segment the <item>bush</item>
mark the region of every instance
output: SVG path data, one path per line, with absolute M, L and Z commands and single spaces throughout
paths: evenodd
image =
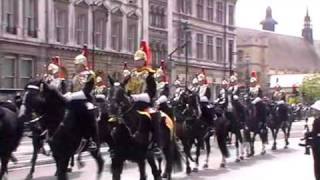
M 320 99 L 320 74 L 316 74 L 312 75 L 305 77 L 302 84 L 301 89 L 303 100 L 306 103 L 311 104 L 315 102 L 315 101 Z

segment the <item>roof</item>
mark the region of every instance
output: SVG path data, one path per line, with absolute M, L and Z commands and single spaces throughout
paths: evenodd
M 302 83 L 305 77 L 311 75 L 309 74 L 288 74 L 284 75 L 271 75 L 270 78 L 270 87 L 272 88 L 276 86 L 277 84 L 281 86 L 280 87 L 286 88 L 290 87 L 290 88 L 294 85 L 300 86 Z
M 320 59 L 318 55 L 314 46 L 306 41 L 302 38 L 298 37 L 279 34 L 273 32 L 257 30 L 250 29 L 244 28 L 237 28 L 237 42 L 239 46 L 244 45 L 255 46 L 264 46 L 268 48 L 265 56 L 266 64 L 269 68 L 280 69 L 287 69 L 299 72 L 308 73 L 316 71 L 320 66 Z

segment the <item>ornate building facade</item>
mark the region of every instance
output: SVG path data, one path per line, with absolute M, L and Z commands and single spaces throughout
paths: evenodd
M 91 52 L 89 59 L 92 60 L 92 51 L 94 46 L 94 64 L 95 70 L 101 70 L 115 75 L 119 74 L 119 68 L 122 68 L 123 61 L 132 61 L 132 55 L 137 49 L 141 38 L 142 40 L 143 31 L 142 20 L 143 22 L 141 0 L 50 0 L 46 1 L 38 0 L 0 0 L 0 9 L 2 10 L 0 14 L 0 72 L 1 76 L 0 81 L 0 89 L 21 89 L 30 78 L 45 72 L 45 66 L 50 61 L 50 57 L 59 55 L 62 59 L 64 65 L 67 67 L 69 76 L 73 75 L 73 58 L 80 53 L 83 45 L 86 44 Z
M 201 73 L 202 68 L 205 69 L 210 85 L 213 90 L 213 94 L 215 95 L 223 79 L 228 77 L 230 66 L 233 68 L 236 44 L 235 43 L 235 19 L 234 19 L 236 0 L 175 0 L 169 2 L 169 12 L 172 12 L 169 17 L 169 53 L 179 46 L 183 46 L 187 39 L 188 52 L 186 53 L 184 48 L 179 49 L 173 56 L 172 69 L 176 70 L 171 74 L 171 78 L 180 78 L 184 83 L 186 76 L 186 59 L 188 59 L 189 70 L 188 73 L 188 82 L 191 82 L 195 74 Z
M 49 62 L 52 56 L 60 56 L 67 69 L 70 78 L 73 73 L 73 58 L 81 52 L 83 44 L 87 44 L 90 54 L 89 59 L 93 65 L 95 70 L 100 70 L 119 78 L 122 71 L 123 63 L 128 61 L 128 67 L 132 66 L 134 52 L 138 49 L 140 40 L 145 40 L 149 42 L 153 56 L 153 65 L 158 66 L 161 60 L 167 60 L 170 73 L 170 82 L 174 81 L 177 76 L 184 82 L 185 78 L 185 47 L 181 48 L 171 56 L 173 61 L 168 60 L 168 54 L 186 42 L 184 37 L 187 36 L 188 41 L 189 83 L 195 74 L 200 73 L 202 68 L 205 68 L 210 83 L 215 87 L 220 84 L 223 78 L 228 75 L 229 64 L 234 64 L 235 34 L 235 24 L 234 15 L 236 0 L 45 0 L 0 0 L 0 56 L 0 89 L 21 89 L 30 78 L 45 73 L 45 67 Z M 182 27 L 183 22 L 188 22 L 189 31 L 184 31 Z M 94 59 L 92 54 L 94 49 Z

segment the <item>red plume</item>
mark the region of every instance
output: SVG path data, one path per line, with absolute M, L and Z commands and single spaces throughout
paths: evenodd
M 202 68 L 202 73 L 205 77 L 204 82 L 206 84 L 208 84 L 207 76 L 205 70 L 205 68 Z
M 84 45 L 83 46 L 82 51 L 82 55 L 86 57 L 87 59 L 87 66 L 90 70 L 91 68 L 91 64 L 89 62 L 89 58 L 88 60 L 89 55 L 89 51 L 86 44 Z
M 252 71 L 251 73 L 251 77 L 256 78 L 257 78 L 257 74 L 256 71 Z
M 150 48 L 147 43 L 146 41 L 141 41 L 140 46 L 140 47 L 146 54 L 145 66 L 147 66 L 151 65 L 151 60 L 152 62 L 151 58 L 152 56 Z

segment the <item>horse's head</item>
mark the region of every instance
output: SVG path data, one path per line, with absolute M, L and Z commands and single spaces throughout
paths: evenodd
M 194 117 L 199 118 L 201 113 L 200 103 L 200 99 L 197 93 L 194 92 L 187 89 L 185 91 L 181 93 L 179 101 L 179 104 L 183 106 L 184 108 L 183 112 L 186 116 L 190 117 Z
M 121 114 L 121 112 L 124 112 L 130 105 L 129 97 L 126 92 L 125 87 L 125 86 L 128 81 L 129 80 L 125 80 L 125 81 L 121 83 L 114 80 L 112 77 L 108 76 L 111 87 L 110 87 L 108 95 L 109 106 L 109 110 L 110 114 L 117 115 Z
M 22 98 L 22 101 L 19 114 L 19 117 L 24 116 L 30 117 L 31 118 L 32 113 L 36 113 L 40 114 L 42 113 L 44 109 L 43 108 L 44 99 L 42 96 L 42 92 L 45 87 L 43 86 L 48 86 L 40 79 L 36 79 L 32 80 L 26 85 L 24 90 L 25 90 L 24 94 Z

